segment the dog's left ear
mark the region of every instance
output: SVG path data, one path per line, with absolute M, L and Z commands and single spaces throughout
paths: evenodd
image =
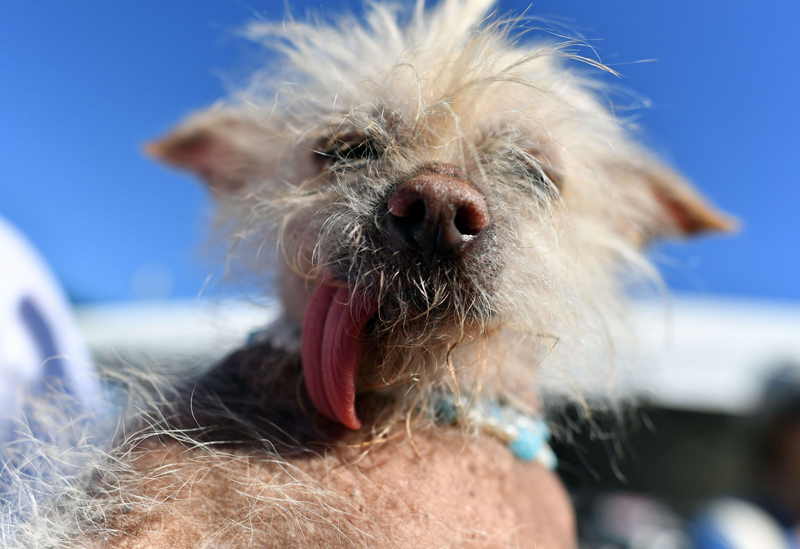
M 259 121 L 236 109 L 217 109 L 193 115 L 164 137 L 146 145 L 146 152 L 151 156 L 167 164 L 190 171 L 204 180 L 213 192 L 223 194 L 243 190 L 252 180 L 264 176 L 268 170 L 273 150 L 266 127 Z
M 679 236 L 691 236 L 708 232 L 731 232 L 736 230 L 737 224 L 734 219 L 716 209 L 679 175 L 666 167 L 659 167 L 644 174 L 645 181 L 649 186 L 657 201 L 664 209 L 671 222 L 673 230 L 677 232 Z
M 692 187 L 681 175 L 656 161 L 646 165 L 626 166 L 619 172 L 622 179 L 629 185 L 628 196 L 637 202 L 633 205 L 636 211 L 641 212 L 643 217 L 637 222 L 640 242 L 644 244 L 663 238 L 680 238 L 715 232 L 722 233 L 735 231 L 738 225 L 734 219 L 715 208 Z

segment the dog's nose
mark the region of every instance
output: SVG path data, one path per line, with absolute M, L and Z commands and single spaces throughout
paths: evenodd
M 490 216 L 486 201 L 480 191 L 469 182 L 463 172 L 454 166 L 434 165 L 426 168 L 403 182 L 389 195 L 388 202 L 389 219 L 388 223 L 389 233 L 398 248 L 411 247 L 429 257 L 453 255 L 464 249 L 466 244 L 473 239 L 490 224 Z

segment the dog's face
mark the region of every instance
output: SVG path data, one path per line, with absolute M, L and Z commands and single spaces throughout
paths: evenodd
M 373 6 L 364 27 L 351 21 L 336 28 L 293 22 L 276 27 L 251 27 L 254 37 L 275 37 L 284 55 L 282 69 L 267 79 L 257 76 L 242 100 L 194 116 L 151 149 L 162 159 L 202 175 L 227 211 L 240 222 L 238 236 L 247 235 L 259 245 L 276 238 L 286 267 L 282 290 L 289 314 L 303 324 L 302 351 L 307 388 L 319 412 L 354 429 L 360 425 L 354 406 L 356 390 L 456 378 L 451 353 L 458 343 L 488 340 L 497 333 L 562 336 L 588 314 L 618 308 L 619 275 L 625 267 L 640 261 L 639 249 L 653 239 L 727 228 L 728 222 L 708 206 L 678 177 L 632 141 L 628 130 L 596 96 L 597 83 L 566 61 L 574 44 L 520 44 L 511 39 L 512 21 L 481 22 L 487 1 L 446 0 L 433 11 L 416 11 L 404 27 L 389 7 Z M 499 360 L 479 344 L 466 362 Z M 531 352 L 525 370 L 539 362 Z

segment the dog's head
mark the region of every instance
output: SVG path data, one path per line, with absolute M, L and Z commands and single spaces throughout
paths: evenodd
M 307 389 L 319 412 L 354 429 L 360 425 L 354 406 L 356 392 L 399 387 L 395 394 L 459 378 L 475 364 L 484 376 L 469 378 L 485 386 L 500 359 L 487 343 L 509 332 L 531 337 L 519 369 L 530 372 L 543 355 L 535 347 L 542 334 L 560 337 L 586 315 L 617 310 L 621 271 L 640 260 L 639 250 L 651 240 L 729 228 L 729 221 L 710 207 L 678 176 L 633 141 L 626 126 L 599 98 L 597 82 L 584 74 L 594 62 L 577 63 L 576 42 L 521 43 L 517 31 L 520 20 L 484 19 L 490 0 L 443 0 L 436 9 L 405 14 L 383 4 L 370 7 L 365 24 L 345 18 L 336 27 L 291 21 L 248 28 L 253 37 L 271 42 L 284 55 L 274 71 L 256 75 L 251 86 L 229 103 L 192 116 L 151 150 L 164 161 L 197 172 L 208 184 L 227 213 L 240 221 L 236 237 L 278 242 L 285 269 L 281 289 L 289 314 L 303 324 L 302 353 Z

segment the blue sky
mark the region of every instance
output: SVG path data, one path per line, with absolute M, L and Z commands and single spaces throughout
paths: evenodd
M 256 16 L 283 17 L 284 3 L 223 0 L 109 2 L 29 0 L 5 4 L 0 22 L 0 213 L 21 228 L 38 246 L 76 301 L 197 296 L 215 265 L 203 252 L 210 204 L 201 187 L 185 177 L 153 165 L 141 155 L 141 145 L 187 114 L 226 94 L 225 82 L 247 73 L 263 54 L 235 35 L 235 28 Z M 647 2 L 581 0 L 565 1 L 534 1 L 531 13 L 561 17 L 592 40 L 602 59 L 625 75 L 620 83 L 651 99 L 652 107 L 637 113 L 647 143 L 692 179 L 718 205 L 743 220 L 743 231 L 735 236 L 659 248 L 656 253 L 671 286 L 679 291 L 800 300 L 800 245 L 798 241 L 800 194 L 800 108 L 800 42 L 795 38 L 800 24 L 800 1 L 776 0 L 762 3 L 682 0 Z M 324 13 L 333 14 L 347 5 L 358 12 L 356 3 L 325 2 Z M 295 15 L 319 7 L 319 2 L 291 2 Z M 523 10 L 528 3 L 500 2 L 501 10 Z

